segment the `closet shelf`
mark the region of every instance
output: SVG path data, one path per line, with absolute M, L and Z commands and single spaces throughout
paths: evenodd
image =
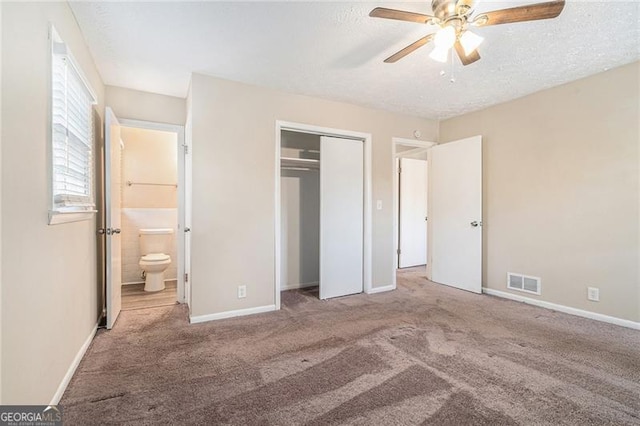
M 285 168 L 319 168 L 320 161 L 316 159 L 297 158 L 289 157 L 281 157 L 281 166 Z

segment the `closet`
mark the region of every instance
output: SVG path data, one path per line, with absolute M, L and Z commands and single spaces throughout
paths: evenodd
M 280 291 L 319 285 L 319 297 L 324 299 L 363 292 L 364 183 L 363 140 L 347 139 L 283 130 L 281 134 L 281 152 L 280 165 L 281 273 Z

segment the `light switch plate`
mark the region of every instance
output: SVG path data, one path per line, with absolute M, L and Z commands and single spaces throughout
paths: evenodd
M 377 200 L 376 205 L 376 209 L 378 210 L 382 210 L 382 200 Z

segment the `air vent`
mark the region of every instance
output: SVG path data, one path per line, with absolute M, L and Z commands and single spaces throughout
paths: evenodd
M 537 277 L 528 276 L 509 272 L 507 275 L 507 288 L 524 292 L 540 295 L 541 293 L 541 279 Z

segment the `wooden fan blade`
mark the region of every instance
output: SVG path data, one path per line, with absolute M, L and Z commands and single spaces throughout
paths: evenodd
M 474 18 L 473 23 L 479 26 L 485 26 L 519 22 L 539 20 L 554 18 L 560 15 L 565 5 L 565 0 L 558 0 L 541 3 L 522 6 L 506 9 L 497 10 L 484 13 Z
M 384 60 L 385 63 L 393 63 L 404 57 L 409 54 L 428 43 L 433 37 L 433 33 L 420 39 L 399 51 L 393 55 Z
M 421 23 L 426 23 L 433 19 L 433 16 L 421 14 L 417 13 L 385 8 L 377 7 L 370 12 L 369 17 L 375 17 L 389 19 Z
M 459 40 L 457 40 L 454 46 L 457 54 L 461 61 L 464 66 L 469 65 L 477 61 L 481 58 L 477 50 L 477 49 L 472 52 L 468 55 L 466 55 L 463 47 Z

